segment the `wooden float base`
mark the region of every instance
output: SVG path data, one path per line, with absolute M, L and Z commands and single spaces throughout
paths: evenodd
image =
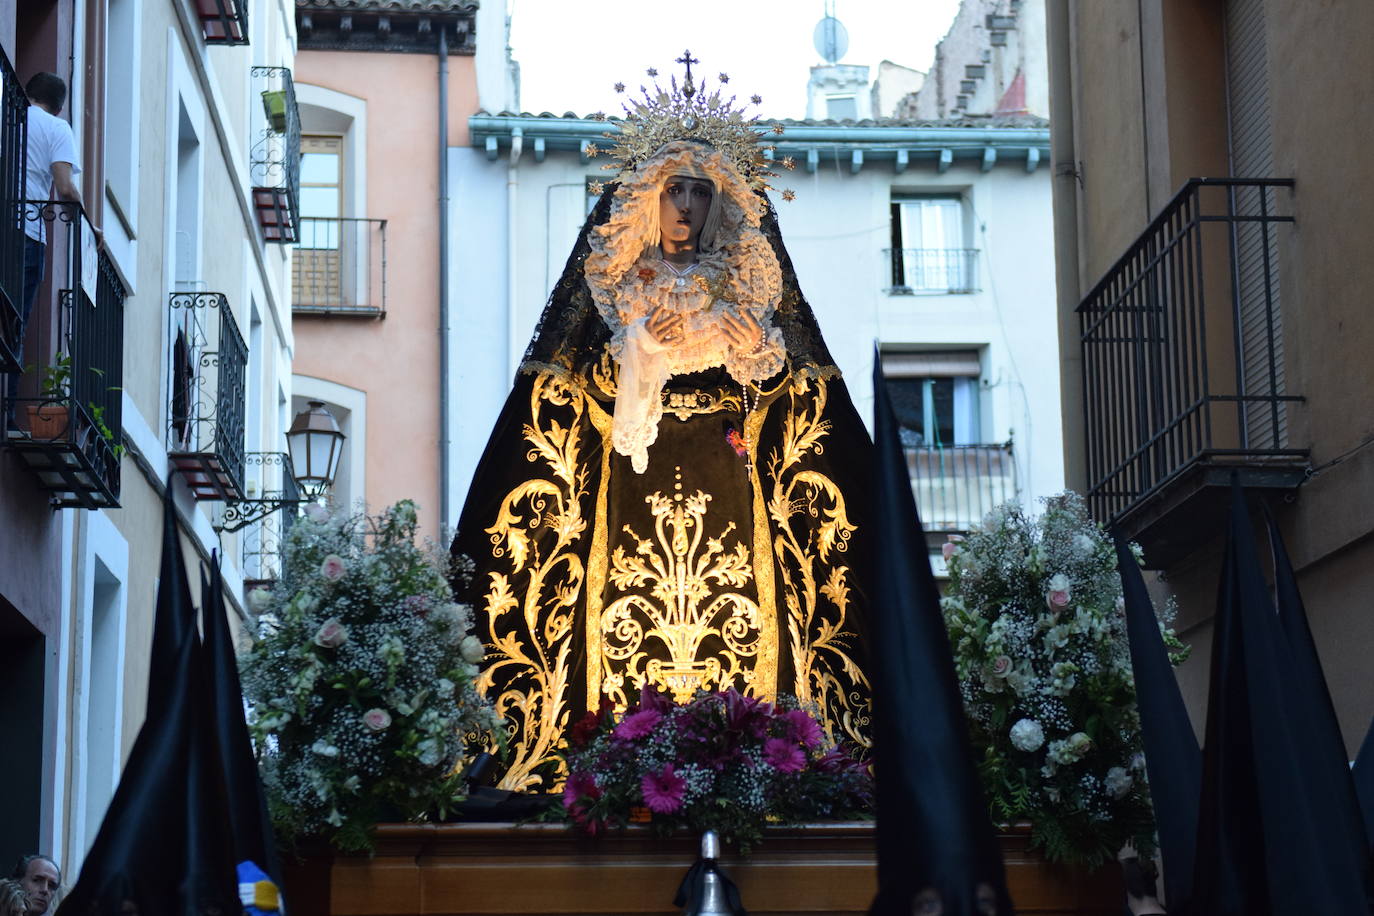
M 677 913 L 671 902 L 684 874 L 695 859 L 699 840 L 690 836 L 655 837 L 645 828 L 633 828 L 591 840 L 560 825 L 455 823 L 429 825 L 389 824 L 378 827 L 374 856 L 346 856 L 322 850 L 287 868 L 287 898 L 290 916 L 417 916 L 587 914 L 610 916 Z M 836 823 L 793 828 L 770 828 L 763 843 L 748 858 L 726 851 L 720 865 L 737 884 L 750 914 L 793 914 L 809 916 L 861 916 L 866 913 L 876 886 L 872 823 Z M 1014 828 L 1000 835 L 1012 897 L 1021 916 L 1120 916 L 1125 893 L 1115 864 L 1093 872 L 1051 865 L 1027 849 L 1028 831 Z

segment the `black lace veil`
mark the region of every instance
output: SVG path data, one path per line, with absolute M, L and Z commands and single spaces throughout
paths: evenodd
M 596 306 L 584 277 L 584 265 L 590 250 L 590 234 L 594 228 L 607 222 L 618 183 L 609 181 L 581 229 L 560 278 L 554 286 L 521 363 L 521 373 L 549 369 L 585 379 L 601 359 L 611 335 Z M 837 372 L 809 304 L 800 291 L 793 265 L 782 241 L 776 210 L 764 192 L 757 192 L 766 202 L 759 229 L 775 251 L 782 274 L 782 298 L 774 313 L 773 324 L 781 330 L 791 370 L 829 375 Z

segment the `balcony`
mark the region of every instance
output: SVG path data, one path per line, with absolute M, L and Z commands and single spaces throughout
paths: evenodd
M 301 219 L 297 247 L 293 257 L 292 290 L 292 313 L 299 315 L 327 315 L 384 318 L 386 314 L 386 220 L 357 218 L 324 218 L 306 217 Z
M 22 323 L 23 261 L 25 249 L 24 219 L 19 202 L 24 198 L 26 149 L 27 99 L 8 58 L 0 48 L 0 214 L 4 214 L 0 221 L 0 372 L 22 372 Z
M 258 126 L 250 152 L 250 171 L 253 205 L 266 242 L 293 243 L 298 240 L 301 137 L 300 120 L 290 68 L 280 67 L 252 67 L 251 74 L 262 101 L 262 119 L 253 118 Z
M 885 291 L 894 295 L 934 295 L 974 293 L 978 291 L 977 249 L 883 249 L 888 283 Z
M 195 0 L 194 7 L 201 24 L 205 42 L 212 45 L 244 45 L 249 43 L 248 16 L 249 0 Z
M 1249 488 L 1291 490 L 1303 479 L 1308 452 L 1288 443 L 1288 411 L 1303 398 L 1286 392 L 1276 252 L 1292 228 L 1292 181 L 1276 179 L 1190 179 L 1077 308 L 1081 329 L 1089 509 L 1098 520 L 1119 526 L 1125 535 L 1140 542 L 1151 567 L 1162 567 L 1185 555 L 1211 533 L 1199 521 L 1225 515 L 1219 511 L 1233 473 Z
M 124 286 L 107 255 L 99 250 L 82 208 L 76 203 L 27 201 L 24 208 L 25 221 L 43 226 L 52 265 L 51 294 L 36 301 L 28 335 L 35 354 L 43 354 L 20 380 L 17 392 L 9 396 L 16 426 L 6 430 L 4 444 L 18 454 L 49 492 L 53 506 L 94 509 L 119 507 L 122 425 L 121 406 Z
M 174 471 L 181 474 L 197 500 L 235 501 L 244 497 L 244 447 L 246 347 L 224 293 L 214 292 L 179 292 L 169 295 L 169 327 L 174 329 L 168 384 L 170 400 L 167 439 L 168 456 Z
M 225 507 L 218 525 L 221 530 L 244 530 L 241 554 L 245 593 L 257 587 L 270 588 L 281 575 L 283 545 L 294 521 L 301 496 L 294 477 L 294 472 L 289 455 L 282 453 L 251 452 L 246 455 L 246 499 Z
M 1011 443 L 1002 444 L 929 447 L 904 448 L 913 491 L 923 526 L 929 535 L 967 532 L 995 507 L 1016 497 L 1015 468 Z

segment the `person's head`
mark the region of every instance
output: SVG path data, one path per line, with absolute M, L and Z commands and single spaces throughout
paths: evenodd
M 714 182 L 707 178 L 686 174 L 678 174 L 667 178 L 660 195 L 659 221 L 660 235 L 664 248 L 669 242 L 698 251 L 702 245 L 705 226 L 713 208 L 717 215 L 715 223 L 719 223 L 719 208 Z M 713 230 L 707 240 L 714 236 Z
M 67 87 L 61 78 L 55 74 L 47 72 L 39 72 L 29 79 L 25 89 L 31 102 L 38 105 L 51 114 L 55 115 L 59 113 L 65 103 L 67 95 Z
M 11 876 L 21 884 L 29 899 L 29 916 L 40 916 L 50 908 L 61 880 L 60 870 L 52 859 L 43 855 L 36 854 L 20 857 Z
M 0 916 L 27 916 L 29 904 L 28 896 L 19 882 L 12 879 L 0 879 Z

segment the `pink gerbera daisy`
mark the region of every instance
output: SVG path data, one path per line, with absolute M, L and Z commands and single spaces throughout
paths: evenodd
M 766 762 L 780 772 L 797 772 L 803 769 L 806 763 L 806 756 L 796 742 L 781 738 L 770 738 L 765 742 L 763 755 Z
M 644 737 L 650 734 L 662 718 L 662 713 L 655 709 L 645 709 L 626 716 L 614 729 L 613 734 L 616 739 L 623 740 L 633 740 Z
M 681 808 L 683 796 L 686 788 L 686 781 L 675 774 L 673 766 L 669 763 L 661 773 L 646 773 L 641 779 L 641 788 L 645 804 L 653 812 L 665 814 L 673 813 Z
M 809 748 L 814 748 L 820 745 L 823 739 L 823 734 L 821 728 L 812 716 L 804 710 L 796 709 L 784 713 L 781 717 L 786 721 L 790 737 Z

